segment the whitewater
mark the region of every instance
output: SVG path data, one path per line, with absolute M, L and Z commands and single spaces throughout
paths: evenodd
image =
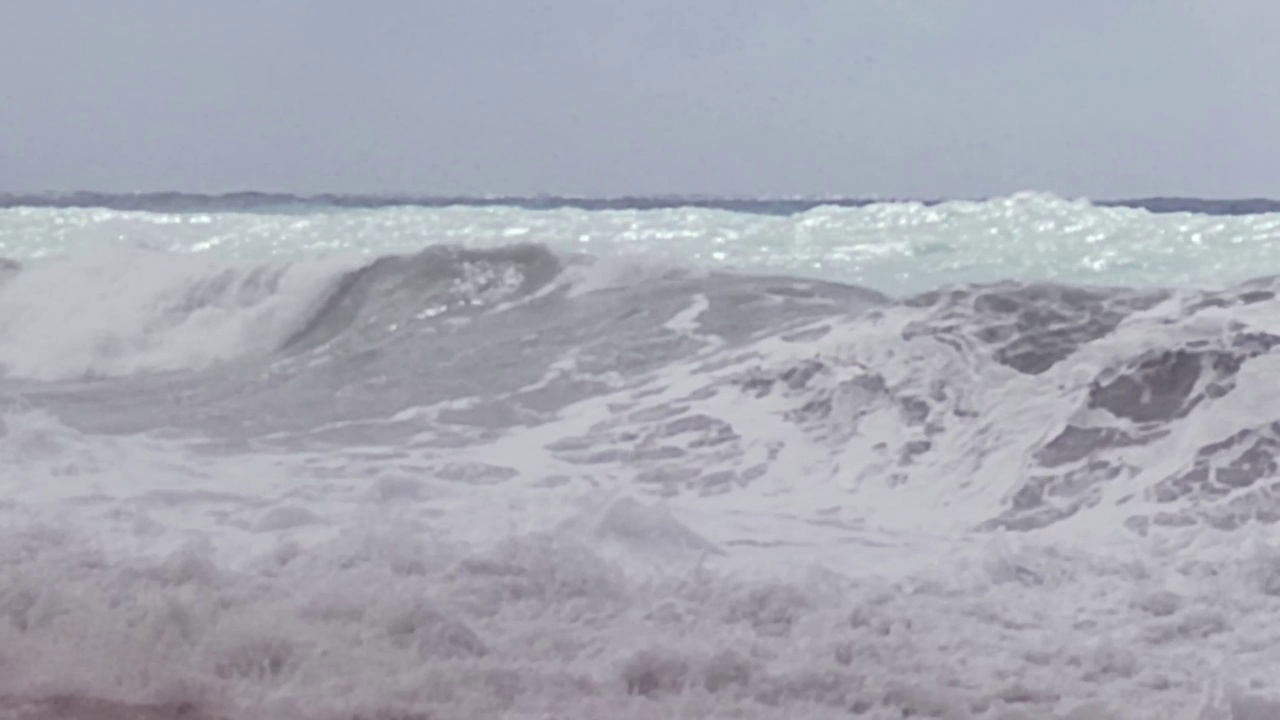
M 0 209 L 0 717 L 398 720 L 453 719 L 881 718 L 1250 720 L 1280 715 L 1280 214 L 1160 213 L 1029 193 L 975 202 L 888 202 L 770 214 L 712 207 L 304 206 L 228 211 L 13 206 Z

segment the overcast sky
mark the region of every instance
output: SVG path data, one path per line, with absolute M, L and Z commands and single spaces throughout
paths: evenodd
M 1280 196 L 1280 2 L 1265 0 L 455 0 L 221 0 L 217 2 L 12 0 L 0 4 L 0 190 L 269 190 L 299 192 L 558 193 L 601 195 L 628 193 L 825 194 L 933 197 L 990 195 L 1030 188 L 1098 198 L 1139 195 Z

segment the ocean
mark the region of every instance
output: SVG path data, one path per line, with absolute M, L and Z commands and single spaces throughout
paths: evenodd
M 0 713 L 41 712 L 42 716 L 318 719 L 1017 718 L 1239 720 L 1280 716 L 1280 349 L 1280 206 L 1262 201 L 1155 200 L 1108 204 L 1029 193 L 985 200 L 936 202 L 680 199 L 493 199 L 481 201 L 271 196 L 3 196 L 0 218 Z

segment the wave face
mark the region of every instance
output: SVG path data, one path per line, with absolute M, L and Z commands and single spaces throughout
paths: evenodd
M 17 651 L 28 670 L 0 679 L 0 708 L 70 691 L 118 703 L 190 703 L 222 716 L 450 716 L 502 710 L 517 716 L 624 702 L 636 718 L 692 713 L 846 712 L 973 717 L 1022 708 L 1062 717 L 1087 699 L 1167 718 L 1195 704 L 1201 717 L 1240 717 L 1238 707 L 1270 708 L 1277 661 L 1257 656 L 1258 682 L 1236 688 L 1229 669 L 1210 679 L 1187 648 L 1234 657 L 1279 629 L 1255 622 L 1280 592 L 1271 545 L 1280 512 L 1280 288 L 1280 216 L 1167 215 L 1024 195 L 979 203 L 887 204 L 771 216 L 689 208 L 613 211 L 432 208 L 184 215 L 52 208 L 0 210 L 0 217 L 0 452 L 6 526 L 0 556 L 0 667 Z M 1079 616 L 1114 636 L 1116 646 L 1087 645 Z M 65 591 L 45 589 L 42 578 L 72 576 Z M 133 657 L 136 673 L 111 670 L 117 657 Z M 66 672 L 73 647 L 95 647 Z M 958 665 L 957 651 L 992 659 Z M 502 685 L 506 706 L 484 705 Z M 421 688 L 453 686 L 448 700 Z

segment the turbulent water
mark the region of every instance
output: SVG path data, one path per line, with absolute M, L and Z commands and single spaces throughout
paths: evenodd
M 1280 552 L 1272 548 L 1280 506 L 1280 304 L 1280 214 L 1152 213 L 1030 194 L 980 202 L 890 203 L 766 213 L 713 208 L 315 207 L 229 212 L 14 206 L 0 211 L 0 682 L 0 713 L 26 705 L 128 708 L 233 718 L 805 718 L 1259 718 L 1280 715 Z

